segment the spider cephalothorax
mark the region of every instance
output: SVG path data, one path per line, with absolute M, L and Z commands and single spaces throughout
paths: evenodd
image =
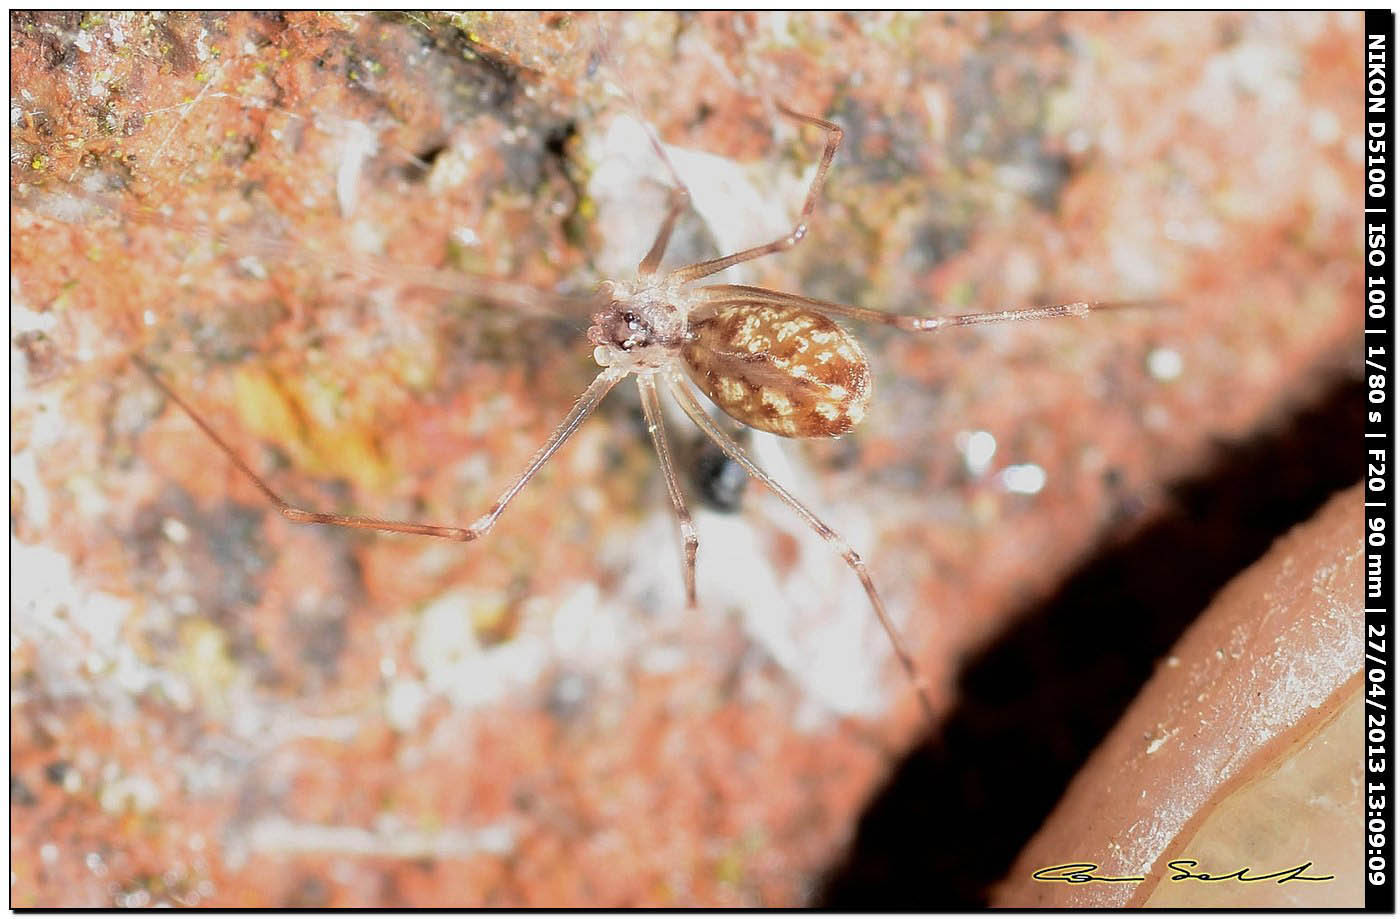
M 640 278 L 632 282 L 604 282 L 601 293 L 606 306 L 593 315 L 587 338 L 597 346 L 594 353 L 596 362 L 603 367 L 625 367 L 638 370 L 657 369 L 674 361 L 687 337 L 687 309 L 680 304 L 678 286 L 649 278 Z

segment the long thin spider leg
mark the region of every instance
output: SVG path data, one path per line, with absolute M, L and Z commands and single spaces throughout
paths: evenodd
M 652 125 L 642 114 L 643 110 L 631 89 L 628 81 L 624 79 L 606 82 L 609 91 L 623 97 L 635 115 L 637 121 L 643 129 L 653 150 L 670 175 L 672 187 L 685 193 L 688 199 L 689 191 Z M 606 64 L 613 74 L 620 76 L 623 69 L 615 58 L 603 24 L 602 14 L 595 14 L 594 25 L 599 41 L 595 53 L 600 61 Z
M 410 265 L 366 253 L 329 253 L 310 240 L 302 240 L 297 247 L 298 252 L 345 274 L 459 296 L 471 297 L 510 307 L 523 316 L 576 321 L 580 318 L 579 298 L 566 296 L 523 283 L 446 269 Z M 284 258 L 287 242 L 275 238 L 229 238 L 196 226 L 181 223 L 180 230 L 209 237 L 231 246 L 236 251 L 265 252 L 274 258 Z
M 630 372 L 612 366 L 602 370 L 579 398 L 545 444 L 539 449 L 526 468 L 502 494 L 487 512 L 471 524 L 469 528 L 473 539 L 488 533 L 505 508 L 516 495 L 597 407 L 612 388 Z
M 388 260 L 357 255 L 349 259 L 351 270 L 363 276 L 377 277 L 423 289 L 473 297 L 511 308 L 519 315 L 544 319 L 561 320 L 577 324 L 582 316 L 580 304 L 585 298 L 559 294 L 523 283 L 467 274 L 445 269 L 409 267 Z
M 662 224 L 651 248 L 638 267 L 638 276 L 648 277 L 654 274 L 664 254 L 676 222 L 679 216 L 690 203 L 690 193 L 683 185 L 671 188 L 671 200 L 668 212 Z
M 65 192 L 118 220 L 207 240 L 228 251 L 275 260 L 287 259 L 289 251 L 313 263 L 320 263 L 341 274 L 390 282 L 396 285 L 477 298 L 513 308 L 519 315 L 576 322 L 581 318 L 583 297 L 573 297 L 519 282 L 487 277 L 448 269 L 415 266 L 366 253 L 329 252 L 310 239 L 290 240 L 277 228 L 221 231 L 157 212 L 149 208 L 125 207 L 100 195 L 72 187 Z M 73 221 L 40 196 L 22 197 L 16 198 L 21 207 L 50 219 L 67 223 Z
M 639 374 L 637 378 L 642 404 L 648 427 L 660 464 L 674 509 L 683 547 L 684 580 L 688 608 L 696 608 L 696 582 L 695 571 L 698 546 L 698 536 L 679 484 L 666 435 L 655 381 L 651 375 Z
M 297 523 L 323 524 L 379 531 L 431 536 L 465 542 L 475 540 L 488 532 L 511 499 L 574 432 L 608 392 L 626 374 L 612 369 L 604 370 L 585 391 L 546 443 L 536 454 L 526 469 L 505 491 L 488 512 L 466 528 L 316 511 L 294 506 L 277 494 L 199 414 L 191 405 L 163 381 L 153 368 L 140 358 L 132 357 L 133 363 L 213 441 L 240 472 L 244 474 L 287 520 Z
M 1093 311 L 1167 305 L 1167 301 L 1149 300 L 1086 302 L 1077 302 L 1038 307 L 946 316 L 922 316 L 893 314 L 871 309 L 845 305 L 747 285 L 710 285 L 697 290 L 704 303 L 691 317 L 698 318 L 715 309 L 742 303 L 763 303 L 779 306 L 792 306 L 810 309 L 829 315 L 885 324 L 910 332 L 931 332 L 952 327 L 1065 317 L 1082 317 Z
M 684 379 L 678 374 L 672 374 L 668 379 L 672 393 L 693 422 L 732 459 L 744 467 L 750 476 L 762 484 L 780 499 L 839 553 L 861 581 L 871 604 L 890 640 L 896 655 L 918 694 L 921 704 L 931 722 L 935 716 L 927 680 L 906 648 L 887 612 L 864 562 L 842 537 L 821 520 L 799 500 L 763 471 L 732 438 L 712 420 L 689 389 Z
M 793 247 L 805 237 L 808 228 L 807 221 L 813 212 L 827 173 L 843 136 L 843 130 L 831 121 L 796 112 L 779 103 L 778 109 L 790 117 L 820 127 L 827 132 L 827 141 L 797 224 L 789 234 L 774 241 L 729 255 L 679 268 L 668 276 L 671 281 L 687 283 L 723 270 L 733 265 Z
M 607 83 L 610 90 L 624 99 L 635 115 L 654 152 L 669 174 L 671 182 L 671 199 L 667 215 L 663 222 L 650 250 L 639 265 L 637 272 L 640 277 L 649 277 L 653 275 L 662 260 L 677 219 L 691 201 L 690 192 L 664 147 L 654 128 L 641 113 L 642 109 L 625 80 Z M 613 58 L 613 53 L 600 16 L 593 21 L 599 41 L 595 54 L 615 73 L 620 73 L 621 69 Z

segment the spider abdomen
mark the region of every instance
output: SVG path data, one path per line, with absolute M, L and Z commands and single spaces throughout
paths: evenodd
M 690 322 L 690 338 L 681 350 L 690 378 L 726 413 L 750 427 L 787 437 L 835 437 L 845 434 L 863 419 L 871 393 L 870 369 L 859 343 L 825 315 L 798 307 L 747 302 L 720 307 L 713 315 Z

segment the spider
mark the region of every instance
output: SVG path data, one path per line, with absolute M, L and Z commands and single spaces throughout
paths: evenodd
M 588 336 L 599 372 L 544 444 L 483 514 L 465 527 L 326 512 L 295 506 L 276 492 L 198 412 L 139 357 L 133 361 L 199 427 L 287 520 L 471 542 L 487 535 L 516 496 L 621 381 L 635 376 L 645 420 L 666 484 L 680 536 L 686 604 L 692 608 L 698 603 L 695 572 L 699 539 L 681 487 L 662 415 L 663 391 L 721 452 L 777 497 L 831 546 L 857 577 L 928 717 L 935 715 L 928 682 L 896 628 L 863 559 L 840 534 L 756 464 L 747 451 L 704 408 L 696 389 L 734 420 L 758 430 L 789 438 L 837 438 L 849 432 L 863 419 L 872 393 L 871 367 L 859 343 L 835 318 L 881 323 L 912 333 L 930 333 L 953 327 L 1084 315 L 1107 304 L 1077 303 L 949 316 L 898 315 L 740 284 L 695 284 L 732 266 L 792 248 L 803 240 L 844 132 L 836 123 L 778 104 L 783 115 L 823 131 L 826 142 L 795 226 L 785 235 L 762 245 L 662 272 L 658 271 L 678 219 L 690 205 L 691 195 L 672 167 L 671 203 L 652 244 L 630 280 L 603 280 L 596 290 Z M 665 153 L 653 136 L 653 146 L 664 159 Z

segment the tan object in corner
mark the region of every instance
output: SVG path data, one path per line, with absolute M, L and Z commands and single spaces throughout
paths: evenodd
M 1355 907 L 1363 906 L 1362 691 L 1363 630 L 1361 494 L 1359 486 L 1333 498 L 1313 519 L 1289 532 L 1267 555 L 1228 585 L 1173 649 L 1107 740 L 1097 750 L 993 896 L 994 906 Z M 1033 873 L 1073 875 L 1073 869 L 1045 873 L 1043 869 L 1071 864 L 1095 878 L 1142 878 L 1138 880 L 1036 881 Z M 1203 880 L 1185 875 L 1226 876 L 1247 868 L 1251 878 L 1302 867 L 1291 880 Z

